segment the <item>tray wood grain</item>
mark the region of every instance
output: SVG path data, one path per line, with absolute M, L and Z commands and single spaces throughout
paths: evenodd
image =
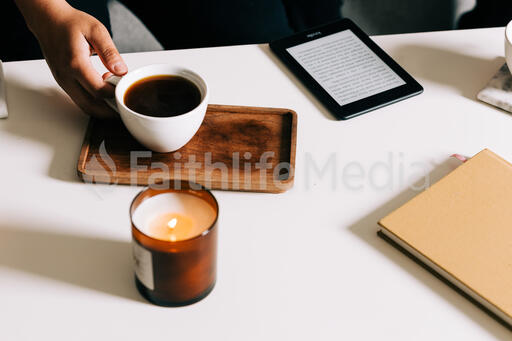
M 209 105 L 202 125 L 190 142 L 179 150 L 171 153 L 153 153 L 141 145 L 133 138 L 120 121 L 106 122 L 92 119 L 89 123 L 82 147 L 77 168 L 79 177 L 85 182 L 136 185 L 150 185 L 164 183 L 173 183 L 173 180 L 186 180 L 198 183 L 210 189 L 277 193 L 286 191 L 293 186 L 294 176 L 297 131 L 297 114 L 290 109 L 215 105 Z

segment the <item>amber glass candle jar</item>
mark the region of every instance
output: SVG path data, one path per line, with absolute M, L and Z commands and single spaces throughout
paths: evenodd
M 130 208 L 135 266 L 135 281 L 139 292 L 152 303 L 163 306 L 181 306 L 194 303 L 207 296 L 213 289 L 216 279 L 217 231 L 217 220 L 219 212 L 218 203 L 212 194 L 198 185 L 183 181 L 180 186 L 164 189 L 148 188 L 139 193 L 134 199 Z

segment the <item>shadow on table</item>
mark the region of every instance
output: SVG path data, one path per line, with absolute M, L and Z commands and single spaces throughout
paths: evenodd
M 38 231 L 16 226 L 0 225 L 0 266 L 6 267 L 89 289 L 141 302 L 146 302 L 139 294 L 135 286 L 132 259 L 131 244 L 127 242 L 56 233 L 42 230 Z
M 412 186 L 373 212 L 349 227 L 351 232 L 385 256 L 399 267 L 417 279 L 431 290 L 436 293 L 481 326 L 498 339 L 503 340 L 510 340 L 510 331 L 484 312 L 440 280 L 382 239 L 376 235 L 379 228 L 377 222 L 384 217 L 407 202 L 421 192 L 416 189 L 422 187 L 425 183 L 425 179 L 421 179 Z M 449 173 L 460 165 L 460 161 L 453 159 L 448 160 L 436 166 L 432 172 L 428 175 L 429 179 L 428 183 L 433 184 Z
M 453 50 L 448 50 L 433 46 L 409 44 L 400 46 L 389 52 L 393 58 L 421 83 L 422 79 L 429 80 L 441 84 L 447 85 L 458 90 L 461 95 L 469 99 L 477 101 L 476 95 L 488 82 L 505 62 L 504 57 L 497 57 L 493 59 L 486 59 L 464 54 Z M 331 120 L 336 120 L 333 116 L 311 93 L 277 57 L 273 54 L 268 45 L 258 45 L 273 61 L 294 83 L 297 87 L 316 107 L 324 116 Z
M 8 105 L 10 113 L 8 118 L 2 122 L 1 129 L 10 134 L 44 144 L 51 148 L 53 155 L 48 170 L 48 175 L 53 178 L 64 181 L 79 182 L 76 172 L 77 163 L 87 120 L 86 116 L 80 113 L 79 109 L 63 93 L 52 87 L 46 88 L 33 88 L 14 79 L 7 79 L 7 87 Z
M 453 50 L 449 50 L 427 45 L 417 45 L 411 44 L 400 46 L 390 51 L 395 60 L 400 64 L 421 83 L 422 78 L 428 80 L 441 84 L 447 85 L 458 90 L 461 95 L 469 99 L 477 101 L 476 95 L 488 82 L 505 62 L 504 57 L 497 57 L 493 59 L 486 59 L 464 54 Z
M 260 44 L 259 47 L 274 63 L 276 65 L 280 68 L 282 72 L 286 74 L 289 79 L 293 82 L 302 93 L 306 97 L 310 100 L 319 111 L 328 119 L 333 121 L 337 121 L 335 117 L 331 114 L 301 82 L 297 78 L 276 56 L 269 48 L 268 44 Z

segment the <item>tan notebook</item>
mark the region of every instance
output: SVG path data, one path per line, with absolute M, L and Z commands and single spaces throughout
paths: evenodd
M 379 234 L 384 238 L 443 278 L 469 298 L 506 324 L 510 328 L 512 324 L 512 165 L 486 148 L 429 188 L 378 222 L 382 229 Z

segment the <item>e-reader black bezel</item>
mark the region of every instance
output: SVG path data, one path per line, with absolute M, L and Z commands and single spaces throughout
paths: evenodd
M 270 43 L 270 48 L 277 56 L 337 119 L 345 120 L 393 103 L 421 93 L 423 89 L 421 85 L 398 64 L 352 21 L 348 19 L 343 19 L 338 21 L 311 29 Z M 405 81 L 405 84 L 392 89 L 343 105 L 338 104 L 328 93 L 292 56 L 286 49 L 346 30 L 350 30 L 372 51 L 390 68 Z

